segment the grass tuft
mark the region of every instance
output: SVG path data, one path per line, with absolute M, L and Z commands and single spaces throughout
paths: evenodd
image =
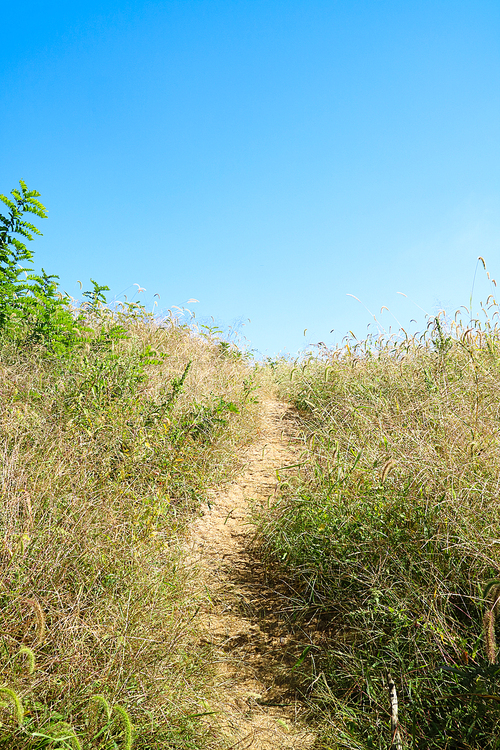
M 8 689 L 20 697 L 28 718 L 19 730 L 7 724 L 0 725 L 0 747 L 16 748 L 41 747 L 43 726 L 73 726 L 86 748 L 112 742 L 118 724 L 103 716 L 112 709 L 120 723 L 123 747 L 130 748 L 134 730 L 134 749 L 157 747 L 202 748 L 206 742 L 217 742 L 212 731 L 189 718 L 203 711 L 211 675 L 196 641 L 198 601 L 188 583 L 182 556 L 189 523 L 207 500 L 207 489 L 232 478 L 238 469 L 237 448 L 253 436 L 254 378 L 245 356 L 234 348 L 221 346 L 220 338 L 170 318 L 158 323 L 137 306 L 113 312 L 97 302 L 78 311 L 83 345 L 55 354 L 40 346 L 16 346 L 8 339 L 0 340 L 0 428 L 2 459 L 0 469 L 0 646 L 4 655 L 2 674 Z M 101 726 L 88 734 L 89 700 L 101 702 Z M 30 676 L 13 667 L 16 655 L 24 654 Z
M 500 729 L 500 689 L 495 632 L 497 626 L 500 506 L 498 499 L 500 468 L 499 416 L 500 390 L 500 334 L 496 304 L 492 299 L 488 317 L 463 324 L 436 317 L 422 336 L 396 336 L 347 341 L 341 349 L 320 351 L 297 362 L 278 361 L 268 364 L 281 396 L 294 404 L 303 453 L 297 475 L 282 483 L 277 503 L 259 522 L 262 554 L 290 578 L 295 593 L 290 602 L 294 620 L 317 623 L 317 647 L 303 664 L 303 694 L 321 728 L 317 748 L 389 747 L 386 674 L 393 675 L 398 697 L 399 723 L 402 745 L 414 748 L 496 748 Z

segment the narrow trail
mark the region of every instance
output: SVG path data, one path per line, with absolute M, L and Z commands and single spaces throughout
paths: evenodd
M 217 712 L 212 723 L 228 738 L 224 750 L 306 750 L 314 745 L 314 734 L 300 721 L 304 708 L 294 695 L 292 670 L 308 642 L 305 631 L 293 632 L 286 622 L 287 589 L 268 581 L 263 564 L 252 553 L 253 528 L 249 521 L 250 502 L 267 503 L 275 493 L 278 481 L 276 470 L 297 461 L 297 450 L 292 448 L 293 431 L 286 417 L 287 405 L 269 399 L 261 404 L 260 433 L 256 441 L 245 450 L 245 468 L 230 486 L 214 494 L 204 515 L 192 524 L 189 545 L 188 563 L 196 569 L 196 580 L 205 590 L 205 605 L 202 617 L 202 644 L 210 645 L 214 660 L 216 699 L 211 708 Z

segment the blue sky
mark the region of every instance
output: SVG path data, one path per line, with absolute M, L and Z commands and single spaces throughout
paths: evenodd
M 41 193 L 50 217 L 39 225 L 45 236 L 32 243 L 37 266 L 60 275 L 63 288 L 77 298 L 80 278 L 88 289 L 90 276 L 111 287 L 113 295 L 133 297 L 136 282 L 147 290 L 140 296 L 149 306 L 158 292 L 162 309 L 189 304 L 199 321 L 240 328 L 254 349 L 263 354 L 294 353 L 309 343 L 339 341 L 349 329 L 363 337 L 373 314 L 388 306 L 379 318 L 384 327 L 425 325 L 421 308 L 432 314 L 443 306 L 451 311 L 468 302 L 478 254 L 484 257 L 493 276 L 500 275 L 500 6 L 497 1 L 383 0 L 202 0 L 62 3 L 25 1 L 22 5 L 3 5 L 0 57 L 0 192 L 8 193 L 21 178 Z M 482 271 L 476 279 L 475 299 L 486 298 L 491 290 Z

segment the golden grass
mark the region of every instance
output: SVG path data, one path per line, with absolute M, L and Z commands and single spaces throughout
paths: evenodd
M 490 317 L 467 325 L 435 319 L 423 337 L 404 336 L 347 342 L 344 347 L 294 362 L 278 361 L 271 365 L 280 393 L 296 406 L 304 443 L 300 469 L 283 482 L 277 504 L 260 523 L 262 552 L 292 578 L 296 597 L 291 604 L 295 618 L 318 618 L 319 628 L 327 633 L 328 649 L 320 648 L 304 671 L 304 693 L 324 731 L 320 748 L 365 748 L 390 746 L 385 724 L 388 711 L 386 675 L 391 672 L 396 682 L 404 743 L 412 748 L 494 748 L 500 725 L 499 701 L 487 697 L 499 693 L 495 631 L 497 603 L 482 594 L 487 580 L 497 579 L 500 566 L 500 439 L 500 337 L 496 304 L 491 301 Z
M 245 380 L 252 376 L 244 357 L 172 319 L 160 325 L 144 314 L 113 316 L 103 310 L 90 324 L 86 345 L 62 357 L 49 356 L 44 350 L 21 351 L 6 342 L 0 353 L 0 433 L 2 437 L 0 480 L 0 680 L 20 698 L 26 716 L 19 729 L 10 704 L 0 709 L 0 747 L 14 748 L 45 746 L 42 734 L 54 726 L 71 726 L 85 747 L 128 747 L 130 740 L 126 717 L 134 724 L 134 748 L 202 747 L 204 729 L 192 716 L 205 710 L 203 692 L 209 675 L 195 640 L 197 602 L 187 599 L 181 549 L 188 521 L 204 501 L 206 487 L 228 479 L 237 468 L 236 445 L 250 439 L 253 421 L 243 417 L 252 406 Z M 98 693 L 123 719 L 108 721 L 100 735 L 93 723 L 89 700 Z M 118 321 L 128 337 L 111 339 L 105 335 Z M 174 385 L 191 362 L 183 387 Z

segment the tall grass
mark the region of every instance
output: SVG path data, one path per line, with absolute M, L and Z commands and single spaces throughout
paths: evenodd
M 500 562 L 500 334 L 497 308 L 491 299 L 488 318 L 466 324 L 434 318 L 423 336 L 385 336 L 360 342 L 350 338 L 343 346 L 294 363 L 276 362 L 272 364 L 281 394 L 295 404 L 304 445 L 301 466 L 282 481 L 278 503 L 259 523 L 262 553 L 293 577 L 296 594 L 292 602 L 293 616 L 316 620 L 317 642 L 303 676 L 303 690 L 321 727 L 318 748 L 391 748 L 390 674 L 399 698 L 399 730 L 404 748 L 500 748 L 500 691 L 495 640 L 496 586 Z
M 196 716 L 207 710 L 203 697 L 210 674 L 194 637 L 198 602 L 187 598 L 181 550 L 190 517 L 198 512 L 208 486 L 227 479 L 238 466 L 234 447 L 251 436 L 253 419 L 247 418 L 251 373 L 243 355 L 209 335 L 202 335 L 172 318 L 159 324 L 137 307 L 114 313 L 96 304 L 79 312 L 87 318 L 82 344 L 58 356 L 40 347 L 23 348 L 3 340 L 0 350 L 0 427 L 2 451 L 0 474 L 0 684 L 0 746 L 8 749 L 48 747 L 143 748 L 201 748 L 210 738 Z

